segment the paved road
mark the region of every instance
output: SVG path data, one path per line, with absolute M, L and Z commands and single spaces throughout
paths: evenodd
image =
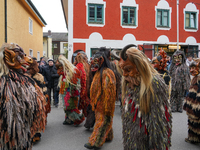
M 51 113 L 48 116 L 48 121 L 45 132 L 42 135 L 41 141 L 37 143 L 33 146 L 33 150 L 86 150 L 88 149 L 84 148 L 84 144 L 88 142 L 88 138 L 91 134 L 93 130 L 89 130 L 89 131 L 84 128 L 83 124 L 77 127 L 74 126 L 62 125 L 62 123 L 64 120 L 64 113 L 62 108 L 56 108 L 52 107 Z M 171 150 L 200 150 L 200 144 L 196 145 L 191 144 L 184 141 L 185 137 L 187 137 L 187 116 L 185 112 L 183 113 L 173 113 L 173 126 L 172 141 L 172 145 Z M 116 106 L 113 126 L 114 132 L 114 138 L 112 142 L 105 143 L 101 149 L 104 150 L 123 150 L 122 141 L 122 126 L 119 106 Z

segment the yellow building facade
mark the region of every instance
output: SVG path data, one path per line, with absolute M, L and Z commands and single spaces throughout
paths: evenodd
M 16 43 L 21 47 L 22 47 L 27 55 L 30 55 L 35 57 L 38 59 L 43 56 L 43 28 L 46 24 L 46 23 L 37 10 L 31 1 L 32 0 L 1 0 L 0 3 L 1 12 L 0 13 L 0 19 L 4 21 L 0 21 L 0 43 L 1 45 L 6 42 L 11 43 Z
M 43 56 L 47 57 L 48 58 L 53 58 L 52 55 L 52 38 L 48 36 L 43 36 Z

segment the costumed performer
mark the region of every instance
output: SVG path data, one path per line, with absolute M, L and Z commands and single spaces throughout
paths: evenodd
M 83 111 L 84 116 L 87 117 L 87 108 L 90 102 L 89 99 L 88 94 L 88 90 L 87 92 L 89 85 L 89 77 L 90 67 L 88 63 L 87 65 L 87 61 L 86 63 L 84 57 L 86 56 L 81 53 L 78 53 L 76 57 L 75 56 L 75 61 L 74 63 L 77 69 L 80 71 L 81 75 L 81 88 L 79 104 L 78 109 Z
M 0 111 L 0 149 L 5 150 L 32 150 L 32 139 L 34 135 L 35 135 L 37 131 L 44 131 L 46 122 L 45 105 L 45 98 L 41 90 L 34 81 L 34 80 L 24 74 L 27 70 L 28 65 L 32 63 L 32 59 L 26 56 L 22 48 L 17 45 L 13 43 L 11 44 L 6 43 L 1 46 L 0 52 Z
M 141 51 L 135 48 L 134 49 L 135 45 L 130 44 L 130 45 L 125 46 L 121 52 L 119 64 L 123 71 L 122 88 L 122 102 L 123 106 L 122 113 L 123 137 L 123 144 L 125 150 L 145 150 L 150 149 L 159 150 L 168 150 L 171 145 L 172 121 L 171 110 L 170 104 L 168 100 L 168 88 L 163 79 L 152 66 L 145 54 Z
M 48 94 L 47 95 L 47 90 L 46 83 L 45 83 L 43 75 L 39 73 L 39 70 L 38 65 L 36 59 L 37 58 L 32 58 L 33 60 L 33 64 L 32 62 L 28 68 L 27 67 L 28 72 L 30 75 L 34 80 L 40 88 L 42 91 L 45 97 L 46 98 L 44 102 L 45 104 L 46 112 L 45 110 L 46 116 L 47 118 L 47 114 L 50 113 L 51 108 L 50 104 L 50 100 Z M 41 136 L 41 131 L 38 131 L 35 135 L 33 139 L 33 142 L 36 142 L 40 140 Z
M 189 92 L 185 100 L 184 101 L 184 106 L 183 108 L 186 112 L 188 116 L 188 138 L 185 138 L 185 141 L 191 143 L 200 143 L 200 74 L 199 76 L 200 70 L 200 63 L 192 62 L 190 66 L 190 72 L 193 77 L 191 83 L 189 90 Z
M 113 138 L 113 131 L 112 127 L 114 111 L 115 110 L 116 90 L 116 81 L 115 76 L 113 72 L 110 68 L 110 63 L 106 56 L 105 56 L 104 52 L 97 52 L 94 56 L 92 61 L 91 62 L 91 71 L 95 72 L 93 80 L 91 85 L 90 92 L 90 97 L 92 109 L 95 113 L 95 123 L 93 131 L 90 137 L 89 138 L 89 143 L 86 143 L 84 146 L 89 149 L 95 148 L 100 148 L 105 142 L 106 141 L 111 141 Z
M 57 73 L 61 76 L 60 79 L 59 84 L 61 97 L 62 97 L 63 105 L 65 113 L 65 121 L 62 123 L 65 125 L 70 125 L 72 124 L 77 125 L 81 124 L 84 120 L 85 118 L 83 114 L 79 111 L 78 106 L 79 99 L 80 95 L 81 83 L 80 85 L 81 79 L 81 74 L 79 70 L 62 55 L 60 55 L 56 63 Z
M 182 113 L 183 109 L 183 104 L 184 98 L 186 95 L 189 89 L 190 83 L 190 77 L 189 68 L 186 64 L 186 60 L 185 55 L 183 51 L 177 50 L 172 56 L 172 62 L 169 71 L 169 73 L 171 77 L 171 96 L 170 100 L 172 112 L 178 112 Z

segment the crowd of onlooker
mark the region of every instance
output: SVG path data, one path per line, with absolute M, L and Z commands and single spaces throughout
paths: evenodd
M 45 57 L 41 57 L 40 59 L 41 60 L 36 63 L 38 63 L 38 67 L 40 71 L 38 72 L 41 73 L 44 77 L 44 79 L 46 83 L 48 95 L 49 95 L 50 101 L 55 107 L 58 107 L 59 97 L 59 90 L 58 86 L 59 76 L 57 73 L 57 68 L 56 70 L 55 64 L 53 59 L 46 59 Z M 51 94 L 51 93 L 53 93 L 53 100 Z

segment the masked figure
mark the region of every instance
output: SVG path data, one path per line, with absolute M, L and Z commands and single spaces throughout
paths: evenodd
M 200 69 L 200 63 L 192 62 L 192 63 L 190 66 L 190 72 L 193 77 L 189 90 L 189 92 L 184 102 L 184 106 L 183 108 L 186 112 L 188 116 L 188 138 L 185 139 L 186 142 L 195 143 L 200 143 L 200 93 L 200 75 L 199 77 Z
M 169 59 L 168 60 L 166 52 L 162 49 L 161 49 L 158 54 L 157 56 L 152 59 L 152 63 L 154 67 L 154 70 L 155 68 L 158 72 L 159 74 L 160 72 L 161 78 L 162 76 L 164 80 L 167 85 L 171 85 L 170 82 L 170 77 L 168 72 L 166 68 L 167 66 L 167 62 Z
M 78 106 L 80 94 L 81 84 L 81 75 L 80 71 L 69 62 L 64 56 L 60 55 L 56 63 L 57 73 L 61 76 L 60 79 L 59 84 L 60 88 L 60 92 L 64 107 L 65 115 L 65 121 L 62 123 L 65 125 L 72 125 L 70 124 L 78 125 L 83 122 L 85 118 L 83 114 L 79 111 Z
M 15 44 L 10 44 L 4 43 L 0 50 L 0 98 L 1 96 L 0 103 L 0 149 L 5 150 L 23 150 L 21 149 L 32 150 L 32 139 L 34 135 L 35 135 L 37 131 L 44 131 L 46 122 L 45 105 L 45 98 L 42 92 L 33 79 L 23 74 L 27 69 L 28 65 L 32 63 L 32 58 L 26 57 L 24 52 L 22 48 Z
M 90 91 L 90 97 L 92 109 L 95 113 L 95 123 L 94 128 L 92 134 L 89 138 L 89 143 L 86 143 L 84 146 L 89 149 L 95 148 L 99 148 L 103 145 L 105 141 L 111 141 L 113 138 L 113 132 L 112 127 L 114 111 L 115 107 L 116 93 L 116 81 L 115 76 L 113 72 L 110 68 L 110 64 L 108 59 L 105 56 L 103 52 L 97 52 L 94 56 L 91 62 L 91 71 L 95 72 L 91 86 Z
M 170 103 L 171 101 L 172 112 L 180 112 L 182 113 L 183 108 L 183 104 L 184 98 L 189 88 L 190 84 L 190 78 L 189 69 L 185 62 L 185 55 L 183 51 L 177 51 L 173 54 L 172 59 L 172 64 L 171 64 L 169 72 L 171 77 L 171 96 Z
M 28 72 L 30 75 L 34 80 L 40 88 L 42 91 L 45 97 L 45 102 L 44 100 L 46 110 L 45 112 L 46 114 L 46 118 L 47 116 L 47 114 L 50 113 L 51 109 L 49 95 L 48 97 L 47 90 L 46 83 L 45 83 L 43 75 L 39 73 L 39 70 L 38 65 L 35 59 L 33 59 L 33 64 L 32 62 L 28 68 L 27 67 Z M 36 142 L 40 140 L 41 135 L 41 131 L 38 131 L 35 135 L 33 139 L 33 142 Z
M 121 53 L 119 64 L 123 71 L 122 84 L 122 102 L 123 106 L 122 111 L 123 138 L 124 150 L 135 150 L 133 149 L 142 150 L 153 149 L 162 150 L 166 150 L 170 148 L 171 144 L 171 140 L 172 118 L 170 109 L 170 105 L 168 101 L 168 88 L 163 79 L 152 66 L 143 52 L 133 47 L 134 45 L 131 44 L 124 47 Z
M 81 53 L 78 53 L 76 57 L 75 58 L 75 64 L 78 70 L 80 71 L 81 75 L 81 89 L 80 96 L 79 107 L 78 105 L 79 110 L 83 110 L 83 113 L 86 118 L 87 116 L 87 108 L 90 102 L 89 99 L 88 95 L 89 79 L 90 68 L 89 64 L 85 61 L 84 56 L 85 58 L 85 55 Z

